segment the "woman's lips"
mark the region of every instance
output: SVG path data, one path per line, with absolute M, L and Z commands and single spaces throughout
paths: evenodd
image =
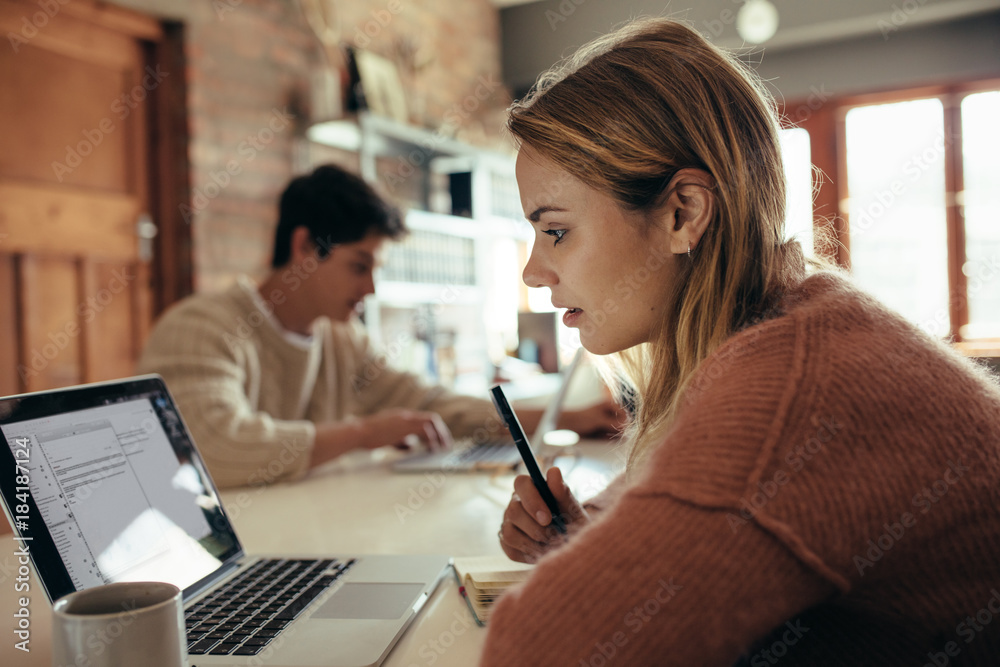
M 584 310 L 577 308 L 569 308 L 564 314 L 562 319 L 564 324 L 568 327 L 572 327 L 577 320 L 582 316 Z

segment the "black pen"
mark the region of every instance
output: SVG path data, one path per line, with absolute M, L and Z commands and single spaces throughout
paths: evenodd
M 549 509 L 552 516 L 552 523 L 560 533 L 566 534 L 566 526 L 560 515 L 558 504 L 549 487 L 540 469 L 526 437 L 517 417 L 511 408 L 501 387 L 497 385 L 491 389 L 491 397 L 502 420 L 510 433 L 524 462 L 526 468 L 536 488 Z

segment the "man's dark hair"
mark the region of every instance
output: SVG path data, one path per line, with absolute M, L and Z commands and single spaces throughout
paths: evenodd
M 399 238 L 406 232 L 401 215 L 397 209 L 385 201 L 361 178 L 334 165 L 322 165 L 309 174 L 293 179 L 281 195 L 279 207 L 279 219 L 275 234 L 272 268 L 278 268 L 287 264 L 291 256 L 291 236 L 297 227 L 306 227 L 321 259 L 326 257 L 333 245 L 357 242 L 373 233 L 391 239 Z

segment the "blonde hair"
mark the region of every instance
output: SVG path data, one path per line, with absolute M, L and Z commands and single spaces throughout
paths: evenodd
M 614 198 L 625 210 L 654 213 L 670 194 L 663 191 L 679 169 L 698 168 L 713 176 L 714 217 L 690 257 L 677 256 L 672 306 L 648 343 L 618 353 L 612 370 L 635 389 L 636 415 L 626 435 L 632 444 L 628 465 L 632 470 L 669 427 L 685 389 L 699 364 L 736 331 L 764 318 L 774 308 L 785 286 L 804 270 L 797 244 L 784 243 L 785 183 L 778 141 L 778 124 L 772 100 L 755 75 L 740 62 L 712 45 L 692 28 L 670 19 L 637 20 L 583 47 L 567 61 L 542 75 L 527 97 L 510 107 L 507 127 L 513 136 L 576 178 Z

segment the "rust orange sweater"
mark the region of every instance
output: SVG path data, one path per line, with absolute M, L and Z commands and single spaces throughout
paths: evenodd
M 822 272 L 807 279 L 785 298 L 781 315 L 736 334 L 701 366 L 666 441 L 650 456 L 643 472 L 598 519 L 540 562 L 527 584 L 506 594 L 495 610 L 481 662 L 484 667 L 545 665 L 584 666 L 809 665 L 1000 665 L 1000 390 L 989 377 L 834 274 Z

